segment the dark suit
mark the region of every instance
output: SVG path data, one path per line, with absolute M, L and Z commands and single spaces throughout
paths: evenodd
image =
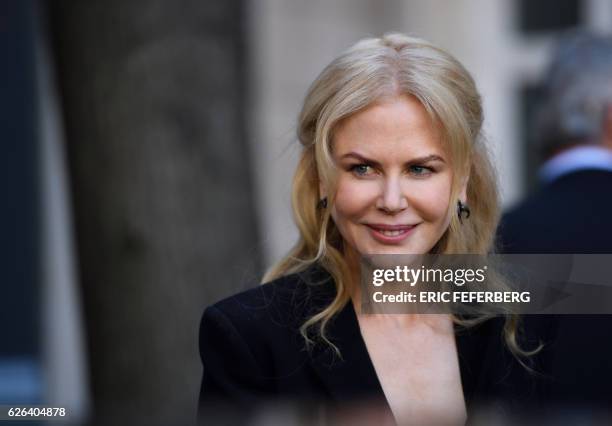
M 502 252 L 509 253 L 612 253 L 612 172 L 597 170 L 581 170 L 562 176 L 545 186 L 535 194 L 503 216 L 499 230 L 499 247 Z
M 329 347 L 319 340 L 309 352 L 299 331 L 300 325 L 309 317 L 319 312 L 334 299 L 335 285 L 327 273 L 316 267 L 303 273 L 287 276 L 228 298 L 206 309 L 203 316 L 200 331 L 200 351 L 204 369 L 200 401 L 202 418 L 208 408 L 225 403 L 235 411 L 237 407 L 247 410 L 269 400 L 294 400 L 340 404 L 361 400 L 380 401 L 389 410 L 379 381 L 362 338 L 352 303 L 348 303 L 328 324 L 327 336 L 340 350 L 343 358 L 339 359 Z M 469 411 L 474 404 L 508 396 L 530 398 L 535 392 L 524 379 L 528 375 L 504 347 L 501 336 L 502 318 L 497 318 L 470 329 L 458 331 L 456 338 L 463 391 Z
M 612 253 L 612 172 L 597 170 L 583 170 L 564 175 L 553 181 L 503 217 L 499 230 L 499 250 L 506 253 Z M 537 335 L 550 343 L 538 357 L 547 376 L 541 400 L 551 405 L 563 405 L 565 409 L 593 405 L 608 408 L 612 402 L 612 316 L 602 315 L 577 315 L 537 316 L 525 317 L 525 330 L 533 337 Z

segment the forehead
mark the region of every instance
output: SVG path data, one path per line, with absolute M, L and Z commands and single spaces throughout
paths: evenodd
M 363 154 L 382 156 L 387 155 L 395 156 L 436 154 L 443 157 L 444 151 L 440 136 L 441 132 L 421 103 L 414 96 L 398 96 L 370 106 L 342 121 L 334 133 L 333 146 L 334 155 L 342 155 L 353 150 L 357 150 Z

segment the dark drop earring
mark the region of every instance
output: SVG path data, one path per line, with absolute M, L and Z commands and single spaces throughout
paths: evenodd
M 318 202 L 317 207 L 319 209 L 323 209 L 327 208 L 327 197 L 324 197 Z
M 457 213 L 460 223 L 463 223 L 463 218 L 465 217 L 466 219 L 470 217 L 471 212 L 468 206 L 460 201 L 457 201 Z

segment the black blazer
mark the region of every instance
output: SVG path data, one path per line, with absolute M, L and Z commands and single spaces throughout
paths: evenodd
M 328 305 L 335 296 L 335 286 L 330 276 L 320 268 L 312 268 L 302 273 L 286 276 L 223 300 L 206 309 L 202 318 L 200 330 L 200 353 L 204 368 L 200 399 L 200 417 L 206 417 L 207 410 L 224 403 L 235 412 L 236 409 L 247 410 L 267 401 L 292 400 L 340 404 L 360 400 L 378 400 L 389 410 L 379 381 L 361 335 L 353 305 L 349 303 L 328 323 L 327 336 L 341 350 L 342 360 L 325 344 L 319 341 L 310 350 L 306 350 L 304 338 L 299 334 L 299 327 L 308 318 Z M 527 372 L 504 347 L 501 336 L 503 320 L 494 319 L 475 327 L 459 331 L 456 336 L 461 378 L 469 415 L 472 407 L 493 400 L 497 406 L 512 407 L 527 400 L 534 402 L 537 391 Z
M 612 172 L 588 169 L 573 172 L 563 176 L 544 186 L 526 200 L 509 211 L 503 216 L 498 232 L 498 246 L 500 251 L 506 253 L 612 253 Z M 540 401 L 545 405 L 563 407 L 566 413 L 575 410 L 581 412 L 585 407 L 609 410 L 612 399 L 612 315 L 529 315 L 524 318 L 525 331 L 529 334 L 536 334 L 548 344 L 538 356 L 543 375 L 547 378 L 540 394 Z

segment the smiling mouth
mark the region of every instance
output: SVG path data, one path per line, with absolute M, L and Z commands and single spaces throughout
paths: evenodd
M 391 225 L 373 224 L 369 224 L 365 226 L 367 226 L 371 231 L 373 237 L 379 241 L 385 243 L 396 243 L 401 241 L 411 233 L 411 231 L 418 225 Z
M 374 229 L 378 232 L 386 236 L 396 236 L 401 235 L 409 231 L 407 230 L 391 230 L 393 231 Z

